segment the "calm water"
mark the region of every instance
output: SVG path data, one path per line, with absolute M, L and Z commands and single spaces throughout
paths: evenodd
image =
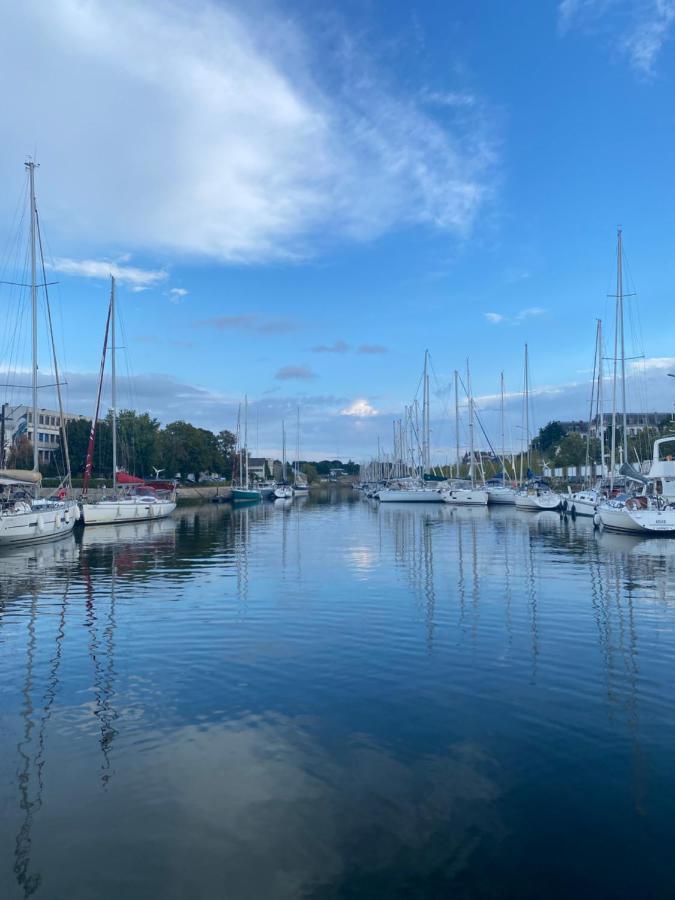
M 283 508 L 268 504 L 235 512 L 215 507 L 180 510 L 172 521 L 86 530 L 82 536 L 0 557 L 0 897 L 9 898 L 229 898 L 314 898 L 673 897 L 675 893 L 675 542 L 594 534 L 589 522 L 562 522 L 555 513 L 373 506 L 354 497 L 324 496 Z

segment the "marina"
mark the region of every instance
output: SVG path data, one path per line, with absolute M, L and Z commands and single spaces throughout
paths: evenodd
M 224 882 L 235 897 L 474 895 L 478 896 L 666 896 L 674 891 L 669 828 L 675 803 L 671 758 L 675 724 L 671 674 L 675 663 L 675 542 L 595 531 L 587 518 L 572 520 L 553 513 L 520 514 L 512 507 L 454 508 L 446 504 L 381 506 L 352 492 L 325 489 L 299 505 L 258 504 L 250 508 L 180 507 L 172 518 L 126 525 L 104 525 L 3 556 L 0 571 L 1 713 L 0 746 L 0 894 L 8 900 L 33 896 L 77 898 L 218 895 Z M 635 855 L 649 854 L 649 868 L 635 867 Z

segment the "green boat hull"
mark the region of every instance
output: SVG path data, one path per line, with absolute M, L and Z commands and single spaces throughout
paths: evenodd
M 237 488 L 232 489 L 232 500 L 235 502 L 256 502 L 261 500 L 262 498 L 261 492 L 257 490 Z

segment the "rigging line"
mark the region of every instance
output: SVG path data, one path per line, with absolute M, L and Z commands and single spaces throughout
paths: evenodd
M 49 297 L 47 288 L 45 285 L 45 304 L 48 320 L 50 340 L 51 345 L 59 411 L 61 423 L 61 434 L 66 476 L 71 488 L 71 472 L 67 433 L 62 397 L 58 365 Z M 43 277 L 46 281 L 46 275 L 39 215 L 36 205 L 35 213 L 38 241 Z

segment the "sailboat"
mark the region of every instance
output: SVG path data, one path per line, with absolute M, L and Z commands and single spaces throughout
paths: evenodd
M 614 347 L 612 429 L 610 460 L 610 494 L 613 489 L 616 466 L 617 387 L 620 382 L 622 411 L 622 460 L 621 473 L 641 487 L 639 494 L 622 494 L 616 497 L 611 497 L 598 505 L 595 521 L 606 529 L 625 532 L 675 534 L 675 463 L 669 458 L 660 460 L 660 448 L 663 443 L 675 440 L 675 435 L 655 440 L 649 473 L 646 477 L 632 468 L 628 462 L 625 364 L 625 355 L 622 260 L 622 232 L 619 228 L 617 240 L 617 270 L 616 323 Z
M 33 462 L 32 470 L 0 468 L 0 547 L 11 546 L 55 539 L 71 532 L 80 514 L 76 503 L 70 499 L 40 498 L 41 474 L 39 470 L 38 405 L 38 306 L 37 253 L 40 248 L 42 274 L 45 270 L 37 211 L 34 179 L 36 164 L 28 160 L 26 167 L 29 179 L 30 226 L 32 369 L 32 440 Z M 43 278 L 51 342 L 56 388 L 60 412 L 61 436 L 66 473 L 61 489 L 67 493 L 72 489 L 66 430 L 66 421 L 63 410 L 58 367 L 48 301 L 46 279 Z
M 525 343 L 524 374 L 523 414 L 523 436 L 524 446 L 521 453 L 520 466 L 520 481 L 521 487 L 516 496 L 515 507 L 525 511 L 558 510 L 562 502 L 560 495 L 552 491 L 548 484 L 538 479 L 530 479 L 527 483 L 523 483 L 523 461 L 527 460 L 527 475 L 530 471 L 529 387 L 529 364 L 528 345 Z
M 604 421 L 602 393 L 603 389 L 603 353 L 602 322 L 598 319 L 596 327 L 596 343 L 588 427 L 586 443 L 586 470 L 590 470 L 590 452 L 591 428 L 594 418 L 593 411 L 595 402 L 596 408 L 596 423 L 600 438 L 600 469 L 601 473 L 598 488 L 587 487 L 577 492 L 570 492 L 566 499 L 567 511 L 573 515 L 593 517 L 603 497 L 599 488 L 601 484 L 604 471 Z
M 418 465 L 413 466 L 418 470 L 414 477 L 402 474 L 372 495 L 381 502 L 442 502 L 441 491 L 436 487 L 429 486 L 426 477 L 431 472 L 430 447 L 430 410 L 428 366 L 429 362 L 429 353 L 426 349 L 422 379 L 423 396 L 422 407 L 422 437 L 421 448 L 418 441 L 419 456 Z M 418 405 L 416 399 L 414 406 L 407 410 L 406 431 L 409 423 L 415 439 L 419 434 L 417 418 Z M 413 423 L 411 413 L 414 408 L 415 414 Z
M 242 442 L 238 426 L 239 452 L 239 460 L 238 483 L 233 485 L 232 498 L 234 502 L 258 502 L 263 498 L 260 490 L 251 487 L 249 477 L 249 453 L 247 444 L 248 440 L 248 402 L 246 396 L 244 405 L 245 409 L 244 418 L 244 437 Z
M 448 504 L 467 506 L 488 506 L 488 490 L 476 486 L 475 467 L 474 426 L 474 404 L 471 385 L 469 363 L 467 359 L 467 383 L 466 387 L 468 400 L 469 418 L 470 451 L 469 470 L 470 486 L 464 486 L 460 483 L 442 492 L 442 499 Z M 455 424 L 457 448 L 457 475 L 459 480 L 460 455 L 459 450 L 459 407 L 458 390 L 459 374 L 455 369 Z
M 281 482 L 278 483 L 273 493 L 273 498 L 280 500 L 288 500 L 293 498 L 293 487 L 287 482 L 286 475 L 287 462 L 286 459 L 286 441 L 285 422 L 282 420 L 282 475 Z
M 170 515 L 176 508 L 176 482 L 168 482 L 165 487 L 149 486 L 142 480 L 118 472 L 117 459 L 117 427 L 116 340 L 116 289 L 115 278 L 111 275 L 111 288 L 108 318 L 105 335 L 95 413 L 92 422 L 86 461 L 81 509 L 84 525 L 92 525 L 131 522 L 159 518 Z M 111 339 L 111 366 L 112 460 L 113 492 L 111 497 L 89 502 L 87 498 L 88 484 L 92 469 L 95 437 L 99 411 L 109 331 Z
M 491 505 L 514 505 L 516 498 L 516 491 L 512 486 L 506 483 L 506 461 L 505 438 L 504 392 L 504 373 L 502 372 L 500 378 L 500 415 L 501 437 L 501 463 L 502 471 L 499 480 L 493 479 L 487 482 L 488 502 Z
M 296 448 L 296 459 L 293 472 L 293 490 L 296 495 L 307 495 L 309 492 L 309 486 L 304 475 L 300 470 L 300 409 L 298 406 L 297 413 L 297 425 Z

